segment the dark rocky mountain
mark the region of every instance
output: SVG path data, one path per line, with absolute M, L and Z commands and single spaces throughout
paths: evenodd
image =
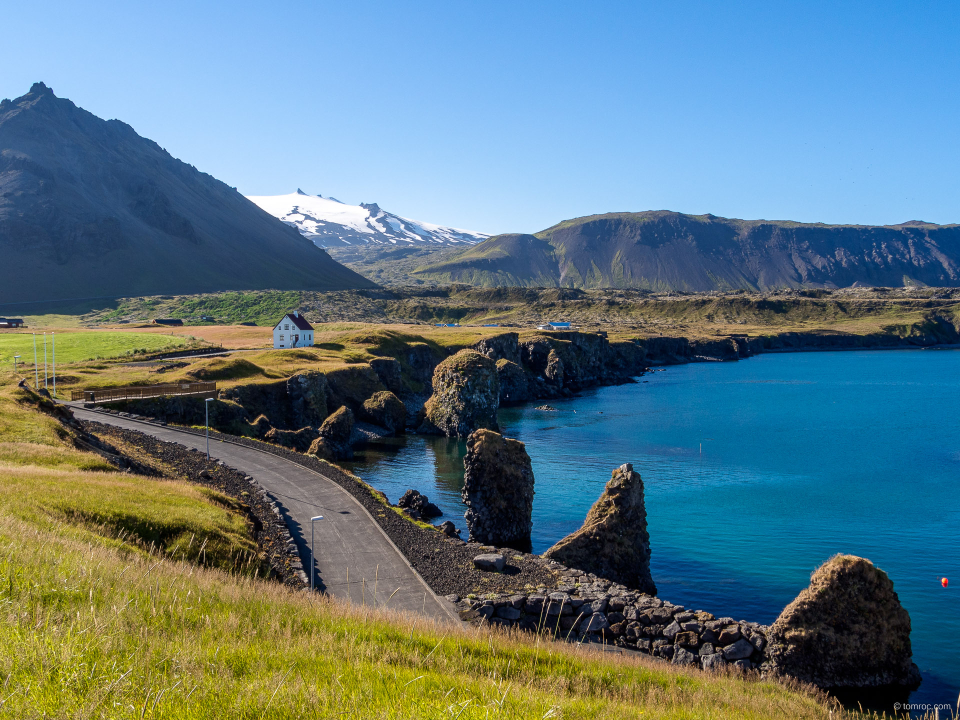
M 339 264 L 296 231 L 265 212 L 227 185 L 179 160 L 119 120 L 101 120 L 37 82 L 22 98 L 0 102 L 0 303 L 159 294 L 180 294 L 233 289 L 287 289 L 320 290 L 374 287 L 371 282 Z
M 748 221 L 706 215 L 696 216 L 666 211 L 595 215 L 566 221 L 534 235 L 499 235 L 415 271 L 416 277 L 484 286 L 562 287 L 595 288 L 604 287 L 688 291 L 729 290 L 733 289 L 830 288 L 857 286 L 960 286 L 960 225 L 939 225 L 915 221 L 893 226 L 846 226 L 758 220 Z

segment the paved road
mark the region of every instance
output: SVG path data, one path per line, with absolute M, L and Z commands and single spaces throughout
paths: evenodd
M 280 457 L 244 446 L 210 440 L 210 455 L 228 466 L 252 476 L 275 500 L 299 548 L 304 567 L 309 577 L 310 518 L 321 514 L 325 519 L 315 523 L 317 587 L 323 591 L 358 604 L 370 604 L 422 614 L 442 622 L 459 622 L 451 604 L 433 593 L 362 505 L 339 485 L 322 475 Z M 103 413 L 86 411 L 71 404 L 75 417 L 139 431 L 164 441 L 180 443 L 190 448 L 205 450 L 205 437 L 169 428 Z

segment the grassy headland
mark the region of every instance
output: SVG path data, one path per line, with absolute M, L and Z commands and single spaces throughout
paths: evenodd
M 525 637 L 440 627 L 373 608 L 348 607 L 252 577 L 218 570 L 207 554 L 205 568 L 184 547 L 184 532 L 206 540 L 208 554 L 221 538 L 221 556 L 251 548 L 240 515 L 223 499 L 193 485 L 116 471 L 96 454 L 77 449 L 70 431 L 25 391 L 15 388 L 11 372 L 0 373 L 0 587 L 0 672 L 5 677 L 0 717 L 216 718 L 231 717 L 552 717 L 828 718 L 829 708 L 813 697 L 781 685 L 726 674 L 708 675 L 637 658 L 612 657 Z

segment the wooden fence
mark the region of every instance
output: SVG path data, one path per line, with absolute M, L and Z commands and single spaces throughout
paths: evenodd
M 71 401 L 100 402 L 107 402 L 119 400 L 151 398 L 153 397 L 215 393 L 217 389 L 216 382 L 181 382 L 157 385 L 134 387 L 108 388 L 91 390 L 71 390 Z

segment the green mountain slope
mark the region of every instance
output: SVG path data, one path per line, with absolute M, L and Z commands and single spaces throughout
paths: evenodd
M 960 225 L 941 226 L 917 221 L 895 226 L 837 226 L 779 221 L 725 219 L 711 215 L 695 216 L 666 211 L 612 213 L 567 220 L 534 235 L 500 235 L 415 271 L 417 277 L 484 286 L 634 288 L 662 291 L 767 290 L 779 288 L 918 285 L 953 286 L 960 284 Z

